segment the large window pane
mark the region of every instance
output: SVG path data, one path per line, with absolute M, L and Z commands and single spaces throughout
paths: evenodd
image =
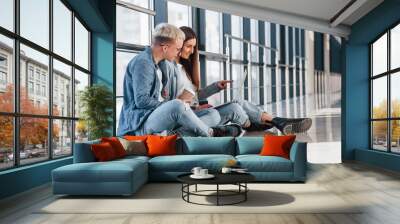
M 0 3 L 0 26 L 9 30 L 12 31 L 14 30 L 14 25 L 13 21 L 14 15 L 14 8 L 13 4 L 14 0 L 1 0 Z
M 391 123 L 391 151 L 396 153 L 400 153 L 400 120 L 392 120 Z
M 49 100 L 48 87 L 48 67 L 49 57 L 46 55 L 22 44 L 21 43 L 20 50 L 20 107 L 21 113 L 30 114 L 34 114 L 47 115 L 48 113 Z
M 269 67 L 265 67 L 264 72 L 264 88 L 265 86 L 264 93 L 264 103 L 271 103 L 272 101 L 272 69 Z
M 243 34 L 242 33 L 243 24 L 242 23 L 242 18 L 237 16 L 232 16 L 231 19 L 231 26 L 232 36 L 240 38 L 242 38 Z M 242 60 L 243 58 L 243 42 L 241 41 L 232 39 L 232 44 L 231 49 L 232 57 L 233 59 Z
M 383 151 L 387 151 L 387 121 L 373 121 L 372 124 L 372 133 L 373 149 L 381 150 Z
M 88 141 L 88 130 L 86 122 L 84 120 L 80 120 L 75 122 L 75 143 L 83 142 Z
M 134 53 L 117 51 L 117 55 L 116 53 L 117 59 L 117 66 L 116 73 L 117 71 L 116 78 L 117 76 L 116 85 L 116 96 L 123 96 L 123 83 L 126 70 L 128 64 L 132 58 L 136 56 L 136 54 Z
M 14 79 L 13 66 L 14 62 L 13 57 L 13 40 L 2 35 L 0 35 L 0 112 L 13 112 L 14 102 Z
M 257 43 L 259 42 L 258 37 L 259 34 L 258 29 L 258 21 L 256 20 L 251 19 L 251 41 Z M 258 62 L 259 60 L 259 48 L 257 45 L 253 45 L 252 43 L 251 48 L 251 61 L 254 62 Z
M 191 17 L 191 7 L 189 6 L 173 2 L 168 1 L 168 23 L 169 23 L 178 27 L 184 26 L 188 26 L 191 27 L 190 19 Z
M 75 111 L 75 117 L 77 117 L 79 118 L 81 114 L 80 99 L 80 95 L 83 90 L 89 85 L 89 75 L 80 71 L 80 70 L 75 69 Z
M 116 128 L 118 128 L 119 121 L 120 117 L 120 113 L 122 108 L 123 102 L 123 98 L 120 97 L 116 99 Z
M 39 118 L 21 117 L 20 120 L 20 151 L 19 156 L 20 154 L 20 164 L 25 164 L 37 162 L 43 160 L 49 159 L 48 146 L 48 119 Z
M 150 32 L 151 28 L 150 27 L 149 20 L 150 16 L 148 14 L 142 13 L 122 7 L 117 6 L 117 32 L 116 36 L 117 38 L 117 42 L 121 42 L 133 44 L 144 45 L 150 45 Z M 132 25 L 126 25 L 130 23 Z
M 398 88 L 400 85 L 400 72 L 396 73 L 391 75 L 391 117 L 393 117 L 400 118 L 400 92 Z
M 34 0 L 36 1 L 28 0 L 20 0 L 20 31 L 22 36 L 42 46 L 43 47 L 48 48 L 49 46 L 49 0 Z
M 65 117 L 72 117 L 72 74 L 71 76 L 72 71 L 71 66 L 65 64 L 59 61 L 54 59 L 53 62 L 53 92 L 52 90 L 53 97 L 53 115 Z
M 251 98 L 251 102 L 254 104 L 259 105 L 260 103 L 260 97 L 259 80 L 259 70 L 258 66 L 253 66 L 251 72 L 251 93 L 252 91 Z
M 86 69 L 89 69 L 89 33 L 87 30 L 77 18 L 75 18 L 75 63 Z
M 400 25 L 397 25 L 396 27 L 391 30 L 391 69 L 394 69 L 400 67 Z
M 209 85 L 215 82 L 222 80 L 222 66 L 221 62 L 215 61 L 211 61 L 207 60 L 206 63 L 207 72 L 206 70 L 207 80 L 207 85 Z M 223 91 L 213 95 L 208 98 L 209 104 L 214 105 L 219 105 L 222 103 Z
M 14 127 L 13 126 L 13 118 L 10 116 L 0 116 L 0 166 L 0 170 L 3 169 L 13 166 L 14 160 L 13 147 L 14 149 L 13 140 L 13 135 L 14 137 L 13 131 Z
M 237 64 L 233 64 L 231 74 L 232 74 L 231 79 L 233 81 L 231 85 L 233 90 L 233 94 L 231 97 L 231 99 L 243 99 L 244 94 L 243 91 L 244 83 L 243 70 L 242 65 Z
M 222 53 L 222 45 L 221 36 L 222 38 L 221 31 L 222 27 L 221 22 L 221 14 L 217 12 L 208 10 L 206 10 L 205 14 L 206 14 L 205 18 L 206 22 L 206 51 L 209 52 L 218 53 Z
M 387 34 L 386 34 L 381 37 L 372 45 L 373 51 L 372 63 L 373 71 L 373 76 L 380 74 L 387 71 Z
M 53 0 L 53 51 L 58 54 L 70 60 L 71 60 L 71 53 L 72 23 L 71 25 L 72 12 L 59 0 Z
M 373 113 L 372 118 L 386 118 L 388 117 L 387 112 L 387 76 L 376 79 L 375 78 L 372 82 L 373 86 L 373 90 L 372 97 L 373 97 L 372 101 L 373 109 Z
M 69 155 L 73 154 L 72 153 L 72 121 L 70 120 L 53 120 L 53 136 L 52 140 L 53 144 L 53 157 L 59 157 Z

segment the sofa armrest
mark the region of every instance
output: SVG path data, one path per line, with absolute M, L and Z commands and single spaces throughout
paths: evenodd
M 305 142 L 294 142 L 291 148 L 290 153 L 290 159 L 293 163 L 294 169 L 293 173 L 293 177 L 295 181 L 305 181 L 306 179 L 307 165 L 307 143 Z
M 79 143 L 75 143 L 74 148 L 73 159 L 73 163 L 78 163 L 95 162 L 96 160 L 91 150 L 91 145 L 94 144 L 100 143 L 100 141 L 98 140 L 94 140 L 94 141 Z

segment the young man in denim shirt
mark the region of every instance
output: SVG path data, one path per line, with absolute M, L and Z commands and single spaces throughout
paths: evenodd
M 241 132 L 240 126 L 235 126 L 211 127 L 220 121 L 207 120 L 207 116 L 211 117 L 215 117 L 215 111 L 211 110 L 203 115 L 204 119 L 202 120 L 197 116 L 193 112 L 182 99 L 177 99 L 165 101 L 162 96 L 162 85 L 168 81 L 163 79 L 161 71 L 158 66 L 159 62 L 165 59 L 171 61 L 176 57 L 180 50 L 185 37 L 183 32 L 173 25 L 163 23 L 158 25 L 153 32 L 152 41 L 152 46 L 147 48 L 129 62 L 125 74 L 123 88 L 124 94 L 122 110 L 121 111 L 117 135 L 141 135 L 159 133 L 172 131 L 179 127 L 190 131 L 197 136 L 238 136 Z

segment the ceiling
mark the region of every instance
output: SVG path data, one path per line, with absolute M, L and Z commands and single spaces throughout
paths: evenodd
M 305 29 L 345 37 L 349 35 L 351 31 L 350 26 L 374 8 L 380 4 L 384 0 L 250 0 L 175 0 L 171 0 L 173 1 L 198 7 L 222 12 L 261 20 Z

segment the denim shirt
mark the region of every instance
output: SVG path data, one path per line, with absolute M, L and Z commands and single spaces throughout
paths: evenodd
M 163 84 L 167 94 L 166 99 L 169 100 L 175 99 L 178 97 L 177 94 L 178 88 L 177 84 L 178 80 L 178 76 L 183 75 L 185 74 L 180 74 L 179 68 L 178 67 L 175 61 L 174 62 L 170 62 L 166 60 L 164 60 L 159 63 L 159 66 L 163 74 Z M 218 82 L 215 82 L 199 90 L 198 93 L 198 99 L 201 100 L 205 99 L 216 93 L 220 92 L 222 90 L 217 86 Z
M 158 67 L 155 63 L 152 56 L 152 52 L 150 47 L 146 47 L 146 49 L 131 60 L 128 65 L 125 73 L 123 87 L 123 103 L 121 111 L 117 133 L 118 136 L 129 134 L 133 134 L 141 127 L 153 110 L 154 110 L 163 103 L 159 101 L 161 80 L 158 79 L 157 72 Z M 164 80 L 165 84 L 166 80 Z

